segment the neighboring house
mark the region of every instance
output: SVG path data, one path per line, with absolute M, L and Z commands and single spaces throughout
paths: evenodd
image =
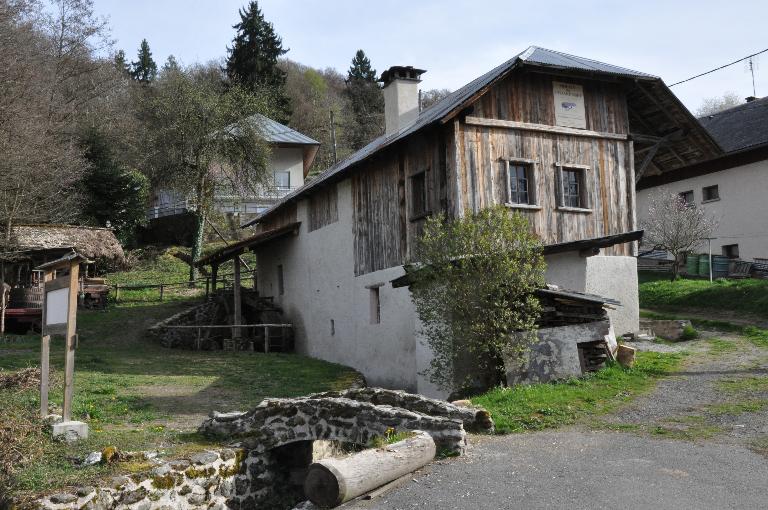
M 683 130 L 686 134 L 653 154 L 656 166 L 671 169 L 720 154 L 719 148 L 658 77 L 533 46 L 424 110 L 418 110 L 418 84 L 423 71 L 412 67 L 393 67 L 383 73 L 387 133 L 285 197 L 246 226 L 255 225 L 265 240 L 254 249 L 258 259 L 258 289 L 262 296 L 272 296 L 294 327 L 297 349 L 304 354 L 348 365 L 362 371 L 370 384 L 441 395 L 421 374 L 433 355 L 419 338 L 419 324 L 409 290 L 391 283 L 406 274 L 402 265 L 413 261 L 414 248 L 427 216 L 442 212 L 456 218 L 498 203 L 525 215 L 545 245 L 548 282 L 578 291 L 599 294 L 622 302 L 609 315 L 617 334 L 638 330 L 636 242 L 641 236 L 635 221 L 634 152 L 658 143 L 667 133 Z
M 217 194 L 214 198 L 216 211 L 238 215 L 253 216 L 264 211 L 280 199 L 303 184 L 319 148 L 319 143 L 303 134 L 260 114 L 255 114 L 250 119 L 257 123 L 264 137 L 271 144 L 271 153 L 268 172 L 271 177 L 270 182 L 258 189 L 250 197 L 231 194 Z M 158 189 L 154 192 L 147 218 L 152 219 L 184 213 L 194 207 L 193 201 L 171 190 Z
M 637 187 L 638 215 L 641 220 L 648 216 L 649 197 L 656 189 L 663 188 L 679 194 L 688 202 L 713 214 L 720 224 L 713 234 L 712 253 L 745 260 L 768 259 L 768 97 L 760 99 L 749 98 L 747 103 L 710 115 L 700 118 L 700 122 L 726 152 L 724 156 L 681 168 L 672 173 L 648 175 L 639 181 Z

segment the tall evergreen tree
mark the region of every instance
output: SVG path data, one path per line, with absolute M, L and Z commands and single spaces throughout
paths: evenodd
M 372 66 L 369 59 L 361 49 L 356 52 L 347 74 L 347 92 L 352 108 L 354 126 L 346 131 L 350 136 L 349 145 L 355 150 L 359 149 L 384 132 L 384 101 L 382 92 L 378 84 L 376 71 Z
M 277 66 L 278 58 L 289 51 L 282 46 L 282 39 L 275 31 L 272 23 L 266 20 L 256 1 L 251 1 L 245 9 L 239 9 L 241 21 L 232 27 L 237 31 L 231 47 L 227 48 L 226 72 L 229 79 L 255 92 L 259 89 L 268 88 L 272 94 L 275 108 L 280 118 L 276 119 L 281 122 L 288 122 L 291 112 L 290 101 L 284 90 L 287 74 Z
M 114 67 L 126 76 L 131 76 L 131 71 L 129 63 L 127 62 L 125 53 L 123 49 L 117 51 L 114 57 Z
M 138 60 L 132 63 L 132 75 L 135 80 L 145 84 L 154 81 L 157 75 L 157 65 L 153 59 L 147 40 L 143 38 L 138 53 Z
M 109 140 L 95 128 L 90 128 L 82 135 L 81 145 L 84 150 L 85 159 L 90 163 L 90 167 L 83 177 L 82 184 L 85 191 L 83 207 L 84 219 L 99 226 L 112 226 L 118 238 L 125 244 L 131 243 L 137 227 L 144 223 L 146 206 L 149 194 L 149 180 L 138 171 L 126 169 L 119 161 Z

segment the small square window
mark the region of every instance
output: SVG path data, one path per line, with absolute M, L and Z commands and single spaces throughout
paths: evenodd
M 274 176 L 275 186 L 280 190 L 286 190 L 290 189 L 290 172 L 284 171 L 275 171 Z
M 694 205 L 694 194 L 693 190 L 688 190 L 690 191 L 686 191 L 679 193 L 680 198 L 688 205 Z
M 529 165 L 510 163 L 508 173 L 508 202 L 512 204 L 526 204 L 530 205 L 534 204 L 531 183 L 532 185 L 532 173 Z
M 712 185 L 714 186 L 709 186 L 702 188 L 702 197 L 703 195 L 702 201 L 705 202 L 719 200 L 720 198 L 718 185 Z
M 722 245 L 722 254 L 729 258 L 739 258 L 739 244 L 733 244 L 729 245 Z
M 370 324 L 379 324 L 381 321 L 380 298 L 379 287 L 369 288 L 370 298 Z
M 585 191 L 584 180 L 584 171 L 580 169 L 565 168 L 562 170 L 563 198 L 563 206 L 574 208 L 585 208 L 586 203 L 584 195 Z
M 411 213 L 414 218 L 418 218 L 423 216 L 429 214 L 429 208 L 426 181 L 426 170 L 410 176 L 410 191 Z

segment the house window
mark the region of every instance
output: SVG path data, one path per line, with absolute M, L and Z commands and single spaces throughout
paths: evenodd
M 720 199 L 718 185 L 712 185 L 714 186 L 709 186 L 702 188 L 702 202 L 716 201 Z
M 277 277 L 278 295 L 284 295 L 284 282 L 283 269 L 283 265 L 278 265 L 277 268 Z
M 380 299 L 379 287 L 369 288 L 370 300 L 370 324 L 379 324 L 381 320 Z
M 722 245 L 722 254 L 729 258 L 739 258 L 739 244 L 733 244 L 729 245 Z
M 527 165 L 510 163 L 508 171 L 508 202 L 512 204 L 533 204 L 531 185 L 532 181 L 531 176 L 531 168 Z
M 688 190 L 690 191 L 686 191 L 679 193 L 679 197 L 688 205 L 694 205 L 694 194 L 693 190 Z
M 274 171 L 274 177 L 275 185 L 278 189 L 282 190 L 286 190 L 290 189 L 290 172 L 286 171 Z
M 410 176 L 410 191 L 411 213 L 413 219 L 417 219 L 426 215 L 429 214 L 429 208 L 426 181 L 426 170 Z
M 558 165 L 560 187 L 558 201 L 558 207 L 568 209 L 581 209 L 586 210 L 589 208 L 587 187 L 586 184 L 586 173 L 589 167 L 583 166 L 566 166 Z

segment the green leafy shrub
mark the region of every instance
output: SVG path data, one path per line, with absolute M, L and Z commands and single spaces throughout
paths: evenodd
M 681 335 L 680 340 L 686 341 L 695 339 L 699 337 L 699 332 L 691 325 L 689 324 L 684 327 Z

